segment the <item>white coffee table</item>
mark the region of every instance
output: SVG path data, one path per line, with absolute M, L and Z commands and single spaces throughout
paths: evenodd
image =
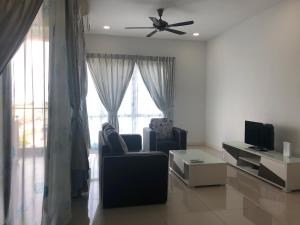
M 200 149 L 190 149 L 186 150 L 171 150 L 169 153 L 169 167 L 170 171 L 176 175 L 186 184 L 191 187 L 198 186 L 218 185 L 222 185 L 226 184 L 226 179 L 227 173 L 226 162 Z

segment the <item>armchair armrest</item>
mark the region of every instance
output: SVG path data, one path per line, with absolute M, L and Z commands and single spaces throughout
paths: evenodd
M 141 152 L 139 153 L 129 153 L 117 156 L 104 156 L 103 160 L 102 171 L 103 169 L 101 184 L 101 192 L 102 204 L 104 208 L 119 207 L 124 206 L 148 204 L 163 203 L 167 201 L 168 177 L 168 158 L 165 154 L 160 152 L 148 153 Z
M 176 140 L 177 144 L 179 147 L 179 149 L 186 149 L 187 147 L 187 131 L 177 127 L 173 127 L 173 131 L 174 139 Z
M 157 145 L 156 140 L 157 142 L 156 132 L 151 129 L 152 128 L 144 128 L 143 131 L 143 150 L 146 151 L 156 151 L 157 149 Z
M 137 134 L 121 134 L 121 136 L 124 140 L 128 148 L 128 151 L 131 152 L 139 152 L 142 148 L 142 140 L 141 135 Z

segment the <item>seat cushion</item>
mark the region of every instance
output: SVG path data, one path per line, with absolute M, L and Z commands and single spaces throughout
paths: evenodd
M 150 123 L 149 126 L 149 127 L 157 133 L 157 139 L 172 139 L 173 135 L 172 129 L 173 127 L 173 121 L 166 118 L 153 118 Z
M 131 152 L 138 152 L 142 150 L 142 139 L 141 135 L 137 134 L 121 134 L 121 136 L 125 142 L 128 148 L 128 151 Z
M 103 138 L 104 140 L 107 145 L 111 150 L 112 153 L 127 153 L 128 151 L 127 145 L 123 139 L 115 129 L 113 126 L 107 123 L 106 123 L 102 125 Z
M 176 141 L 171 139 L 167 139 L 163 140 L 158 140 L 157 143 L 157 151 L 161 151 L 167 153 L 168 155 L 169 150 L 177 150 L 178 148 Z

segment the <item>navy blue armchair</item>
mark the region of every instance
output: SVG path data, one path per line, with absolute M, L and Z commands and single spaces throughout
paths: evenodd
M 165 118 L 157 118 L 151 120 L 149 127 L 143 129 L 143 150 L 151 152 L 156 151 L 165 152 L 168 156 L 170 150 L 185 150 L 187 147 L 187 131 L 177 127 L 173 127 L 173 122 Z M 167 129 L 163 127 L 166 125 Z M 160 133 L 162 131 L 163 135 Z
M 115 140 L 105 140 L 102 130 L 99 133 L 99 146 L 100 180 L 100 191 L 102 207 L 107 208 L 130 206 L 165 203 L 167 201 L 168 185 L 168 156 L 162 152 L 150 153 L 141 152 L 142 144 L 141 135 L 121 135 L 127 146 L 129 152 L 122 153 L 118 152 L 114 152 L 114 144 L 119 141 L 116 140 L 117 136 L 115 136 Z

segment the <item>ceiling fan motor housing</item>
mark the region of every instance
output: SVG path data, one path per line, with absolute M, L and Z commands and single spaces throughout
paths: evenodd
M 165 21 L 160 19 L 159 21 L 159 25 L 157 25 L 153 23 L 153 25 L 157 30 L 162 31 L 168 26 L 168 23 Z

